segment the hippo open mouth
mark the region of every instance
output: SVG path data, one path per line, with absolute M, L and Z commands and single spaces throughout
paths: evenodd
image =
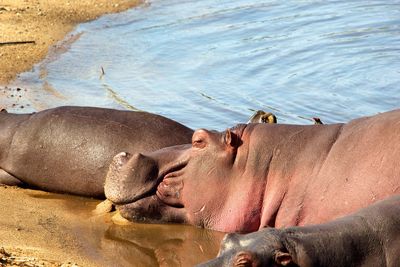
M 136 202 L 142 199 L 155 195 L 164 203 L 176 207 L 183 207 L 179 200 L 180 192 L 183 187 L 183 182 L 177 178 L 182 174 L 183 170 L 187 164 L 188 160 L 179 160 L 166 163 L 139 153 L 134 155 L 125 152 L 121 152 L 115 156 L 111 164 L 106 178 L 105 187 L 105 193 L 107 198 L 117 205 L 122 205 Z
M 159 199 L 164 203 L 171 206 L 178 208 L 183 208 L 184 206 L 181 201 L 181 192 L 183 188 L 183 182 L 180 178 L 183 174 L 186 163 L 174 167 L 166 173 L 161 180 L 157 187 L 156 194 Z

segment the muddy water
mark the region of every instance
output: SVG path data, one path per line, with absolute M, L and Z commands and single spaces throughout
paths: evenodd
M 141 224 L 131 223 L 120 225 L 113 222 L 112 218 L 116 212 L 99 215 L 92 214 L 93 210 L 100 201 L 67 195 L 51 194 L 44 194 L 40 192 L 30 191 L 29 196 L 39 201 L 42 205 L 46 205 L 48 201 L 56 202 L 60 208 L 58 216 L 68 218 L 72 216 L 73 223 L 66 224 L 63 233 L 57 233 L 65 237 L 66 244 L 71 239 L 77 239 L 81 248 L 80 255 L 90 260 L 94 266 L 191 266 L 214 257 L 217 253 L 220 242 L 224 234 L 219 232 L 196 228 L 190 226 L 174 225 Z

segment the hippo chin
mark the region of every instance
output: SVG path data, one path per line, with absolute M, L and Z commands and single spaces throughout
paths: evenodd
M 122 216 L 129 220 L 153 222 L 172 222 L 185 223 L 226 232 L 252 232 L 267 226 L 280 227 L 320 223 L 349 214 L 376 201 L 400 192 L 400 168 L 398 162 L 400 155 L 400 109 L 370 117 L 357 119 L 345 124 L 299 126 L 295 125 L 260 124 L 239 125 L 222 133 L 201 129 L 194 132 L 191 145 L 183 145 L 165 148 L 151 153 L 135 154 L 120 154 L 115 157 L 106 178 L 105 189 L 106 197 L 118 206 Z
M 254 233 L 243 235 L 233 233 L 226 235 L 223 241 L 217 258 L 206 263 L 197 266 L 199 267 L 244 266 L 263 266 L 267 267 L 280 266 L 298 266 L 305 267 L 318 266 L 325 267 L 348 266 L 400 266 L 400 196 L 393 196 L 376 203 L 355 213 L 324 224 L 299 227 L 292 227 L 284 229 L 266 228 Z
M 133 153 L 153 151 L 164 147 L 190 142 L 193 131 L 179 123 L 161 116 L 145 112 L 137 112 L 89 107 L 59 107 L 31 114 L 12 114 L 5 112 L 0 112 L 0 184 L 15 185 L 23 185 L 54 192 L 68 193 L 85 196 L 98 197 L 104 197 L 104 184 L 106 173 L 114 155 L 121 151 L 127 150 Z

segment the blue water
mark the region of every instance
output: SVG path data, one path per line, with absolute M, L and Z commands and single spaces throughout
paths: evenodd
M 164 115 L 179 121 L 193 128 L 206 127 L 220 130 L 239 122 L 245 122 L 254 110 L 262 109 L 274 112 L 281 123 L 311 124 L 310 118 L 317 116 L 327 123 L 348 121 L 353 118 L 385 111 L 400 107 L 400 1 L 309 1 L 205 0 L 201 1 L 185 0 L 153 0 L 140 7 L 123 13 L 106 16 L 96 21 L 80 25 L 73 34 L 77 39 L 66 52 L 51 56 L 32 71 L 21 75 L 17 83 L 28 85 L 34 93 L 46 97 L 31 97 L 34 107 L 38 109 L 60 105 L 86 105 L 145 110 Z M 105 73 L 101 76 L 101 67 Z

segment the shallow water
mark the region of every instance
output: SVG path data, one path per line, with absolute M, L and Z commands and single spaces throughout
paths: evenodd
M 163 225 L 130 223 L 121 225 L 113 223 L 111 218 L 116 212 L 105 214 L 96 215 L 92 213 L 99 201 L 80 197 L 56 194 L 29 191 L 28 196 L 40 200 L 40 204 L 44 206 L 49 201 L 57 202 L 62 212 L 66 217 L 73 216 L 74 221 L 58 228 L 51 226 L 55 229 L 63 228 L 64 243 L 69 244 L 70 240 L 79 239 L 77 246 L 82 246 L 81 256 L 89 259 L 93 266 L 173 266 L 193 266 L 216 256 L 222 238 L 224 234 L 219 232 L 183 225 Z
M 80 25 L 73 34 L 72 45 L 67 42 L 67 52 L 50 56 L 31 72 L 21 75 L 16 84 L 29 85 L 33 109 L 69 104 L 74 105 L 87 105 L 145 110 L 165 115 L 194 128 L 204 127 L 222 129 L 247 120 L 254 110 L 261 109 L 272 111 L 277 115 L 280 122 L 308 124 L 311 117 L 319 117 L 325 122 L 347 121 L 352 118 L 390 110 L 400 106 L 400 1 L 261 1 L 254 0 L 226 1 L 154 0 L 139 8 L 121 14 L 106 16 L 96 21 Z M 45 94 L 44 100 L 34 95 Z

